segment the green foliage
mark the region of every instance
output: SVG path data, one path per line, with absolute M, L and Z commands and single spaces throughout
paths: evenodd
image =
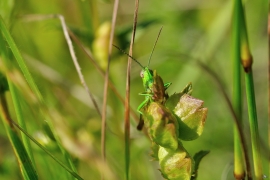
M 131 87 L 130 106 L 133 111 L 131 115 L 130 142 L 130 179 L 155 179 L 159 180 L 163 179 L 154 161 L 149 161 L 149 149 L 154 160 L 159 160 L 159 153 L 168 154 L 159 166 L 163 175 L 182 174 L 188 173 L 194 179 L 197 173 L 200 180 L 219 179 L 233 179 L 233 118 L 221 91 L 208 73 L 195 62 L 200 61 L 216 73 L 224 91 L 231 101 L 239 97 L 230 98 L 235 77 L 232 73 L 231 55 L 232 13 L 232 1 L 213 0 L 203 1 L 151 1 L 140 1 L 137 30 L 134 47 L 133 57 L 143 64 L 147 61 L 158 30 L 163 25 L 163 30 L 151 62 L 151 68 L 156 69 L 164 81 L 155 87 L 155 103 L 148 102 L 147 107 L 152 106 L 165 112 L 164 117 L 168 124 L 155 123 L 164 134 L 154 133 L 156 141 L 174 149 L 178 143 L 179 149 L 172 151 L 162 148 L 155 142 L 148 139 L 147 135 L 136 130 L 138 115 L 135 110 L 145 97 L 138 96 L 138 92 L 144 92 L 139 74 L 140 68 L 133 62 L 131 70 Z M 97 34 L 103 23 L 111 22 L 113 5 L 113 1 L 84 0 L 80 1 L 53 0 L 30 0 L 26 1 L 12 0 L 0 0 L 0 13 L 6 26 L 5 34 L 9 34 L 15 44 L 8 45 L 6 39 L 0 43 L 0 73 L 9 79 L 17 93 L 17 99 L 22 110 L 21 115 L 26 126 L 26 131 L 45 146 L 53 156 L 67 167 L 74 170 L 84 179 L 99 179 L 102 173 L 109 180 L 125 180 L 123 140 L 123 122 L 124 106 L 117 95 L 109 88 L 107 108 L 107 140 L 106 145 L 107 161 L 103 164 L 100 153 L 101 120 L 84 90 L 74 67 L 59 21 L 54 19 L 35 19 L 37 15 L 60 14 L 65 18 L 68 28 L 77 36 L 77 40 L 71 39 L 85 79 L 95 98 L 99 107 L 102 107 L 104 78 L 89 60 L 96 60 L 100 53 L 102 57 L 100 63 L 104 63 L 108 46 L 94 48 L 95 42 L 102 40 L 106 45 L 109 40 Z M 245 7 L 249 41 L 253 59 L 253 71 L 260 141 L 266 147 L 267 139 L 267 91 L 268 85 L 266 59 L 268 58 L 267 35 L 268 1 L 246 1 Z M 37 145 L 31 142 L 30 146 L 34 159 L 34 167 L 39 179 L 75 179 L 71 175 Z M 18 180 L 23 178 L 5 127 L 0 125 L 0 180 Z M 120 2 L 117 18 L 114 43 L 126 51 L 129 46 L 132 29 L 134 4 L 124 0 Z M 123 98 L 124 94 L 127 58 L 114 48 L 109 75 L 112 84 Z M 174 112 L 176 105 L 182 106 L 191 100 L 197 105 L 193 112 L 186 110 L 187 117 L 204 117 L 204 112 L 200 112 L 200 99 L 203 99 L 205 105 L 209 110 L 206 124 L 201 135 L 203 119 L 197 118 L 196 123 L 184 120 Z M 168 161 L 175 154 L 177 161 L 189 162 L 181 170 L 185 173 L 167 171 Z M 6 91 L 5 95 L 12 120 L 19 122 L 10 90 Z M 262 156 L 263 174 L 267 174 L 268 157 L 267 148 L 262 148 Z M 247 108 L 243 106 L 242 113 L 244 124 L 243 132 L 248 135 Z M 11 45 L 15 45 L 23 60 L 19 66 L 16 58 L 12 53 L 15 49 Z M 195 154 L 202 149 L 208 149 L 212 152 L 200 161 L 204 154 L 200 154 L 199 159 Z M 164 88 L 164 82 L 173 83 L 167 91 L 170 97 L 158 89 Z M 191 86 L 180 93 L 179 92 L 188 82 L 192 82 L 194 100 L 191 96 Z M 39 97 L 35 92 L 35 86 L 39 89 L 45 105 L 41 108 Z M 3 53 L 8 50 L 8 63 L 4 63 Z M 146 115 L 145 121 L 154 121 L 153 115 Z M 28 85 L 26 81 L 31 81 L 30 74 L 36 85 Z M 24 140 L 16 127 L 17 139 Z M 23 61 L 29 72 L 23 68 Z M 247 154 L 251 154 L 250 146 Z M 169 143 L 164 143 L 167 138 Z
M 191 177 L 191 180 L 195 180 L 196 179 L 198 175 L 199 165 L 203 157 L 207 155 L 207 153 L 208 155 L 210 151 L 200 151 L 196 153 L 193 158 L 194 160 L 194 169 L 193 173 Z

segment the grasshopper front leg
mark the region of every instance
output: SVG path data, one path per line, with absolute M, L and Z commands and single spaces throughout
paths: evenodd
M 139 130 L 143 130 L 142 129 L 144 125 L 143 113 L 142 113 L 141 109 L 145 107 L 150 99 L 153 95 L 146 92 L 138 94 L 141 95 L 146 96 L 145 100 L 138 106 L 137 110 L 140 114 L 139 122 L 137 126 L 138 131 Z

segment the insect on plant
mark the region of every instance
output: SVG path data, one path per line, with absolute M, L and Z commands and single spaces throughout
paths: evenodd
M 140 121 L 137 127 L 140 131 L 145 123 L 151 142 L 151 152 L 150 154 L 153 160 L 159 161 L 161 174 L 165 179 L 172 180 L 176 180 L 181 179 L 185 180 L 196 179 L 199 161 L 195 162 L 187 150 L 183 147 L 182 140 L 193 140 L 199 137 L 202 133 L 208 109 L 203 107 L 203 101 L 192 97 L 191 94 L 192 90 L 192 86 L 190 82 L 181 92 L 169 96 L 166 91 L 171 84 L 172 83 L 164 83 L 161 77 L 157 74 L 156 70 L 149 69 L 150 61 L 158 39 L 160 35 L 162 28 L 161 28 L 149 58 L 147 66 L 144 66 L 134 58 L 115 45 L 114 46 L 131 58 L 142 68 L 140 75 L 142 79 L 144 88 L 144 92 L 138 94 L 146 97 L 145 100 L 138 106 L 137 110 L 140 114 Z M 200 151 L 198 153 L 200 157 L 204 157 L 210 151 Z
M 144 124 L 143 117 L 143 113 L 141 110 L 145 107 L 151 102 L 156 101 L 157 98 L 161 99 L 154 94 L 156 94 L 154 91 L 154 75 L 153 70 L 149 69 L 149 67 L 152 55 L 156 45 L 159 37 L 162 30 L 162 28 L 161 28 L 158 35 L 152 50 L 149 58 L 147 66 L 143 66 L 140 62 L 118 47 L 115 44 L 114 47 L 115 47 L 128 56 L 138 64 L 142 69 L 140 73 L 140 77 L 142 78 L 144 88 L 144 92 L 138 94 L 144 96 L 145 96 L 145 100 L 138 106 L 137 110 L 140 114 L 140 121 L 137 127 L 138 131 L 142 129 Z M 173 83 L 170 82 L 168 83 L 164 83 L 164 86 L 161 92 L 164 92 L 162 98 L 165 97 L 167 100 L 168 96 L 166 92 L 165 94 L 165 90 Z

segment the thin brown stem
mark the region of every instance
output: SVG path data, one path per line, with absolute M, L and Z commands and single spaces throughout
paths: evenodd
M 35 21 L 40 20 L 51 19 L 56 18 L 60 20 L 61 25 L 63 32 L 65 38 L 69 49 L 70 54 L 74 64 L 76 70 L 78 74 L 80 80 L 84 88 L 88 94 L 95 108 L 99 115 L 101 115 L 100 111 L 93 95 L 89 89 L 89 88 L 87 85 L 83 75 L 81 71 L 81 68 L 79 64 L 73 47 L 72 42 L 69 36 L 67 26 L 65 22 L 64 16 L 63 16 L 59 14 L 50 14 L 48 15 L 30 15 L 24 16 L 24 19 L 27 21 Z
M 131 58 L 133 50 L 133 46 L 135 37 L 137 22 L 138 12 L 139 4 L 139 0 L 135 0 L 135 8 L 134 15 L 133 28 L 130 46 L 128 60 L 127 68 L 126 87 L 125 107 L 125 120 L 124 124 L 125 132 L 125 152 L 126 170 L 126 179 L 128 180 L 129 178 L 129 171 L 130 145 L 130 75 L 132 58 Z
M 74 34 L 73 32 L 69 30 L 69 34 L 73 40 L 82 50 L 94 66 L 102 76 L 105 80 L 105 73 L 102 69 L 97 63 L 92 54 L 91 51 L 86 49 Z M 109 88 L 115 93 L 115 94 L 120 100 L 124 105 L 125 101 L 124 99 L 115 87 L 113 83 L 112 83 L 109 78 L 108 83 Z M 135 111 L 131 108 L 130 111 L 131 116 L 138 122 L 139 122 L 139 119 Z
M 249 180 L 253 179 L 252 178 L 251 173 L 251 169 L 249 160 L 248 156 L 247 145 L 245 140 L 243 131 L 240 124 L 236 114 L 234 110 L 231 102 L 227 94 L 224 89 L 222 82 L 216 73 L 213 71 L 203 63 L 199 61 L 197 61 L 197 62 L 201 68 L 207 72 L 214 80 L 217 84 L 228 106 L 230 111 L 233 116 L 233 119 L 236 125 L 237 131 L 238 129 L 241 145 L 244 152 L 244 156 L 246 164 L 247 174 Z
M 105 73 L 102 69 L 98 64 L 94 58 L 90 50 L 86 49 L 86 48 L 79 40 L 73 32 L 69 30 L 69 34 L 70 36 L 73 40 L 82 50 L 94 66 L 102 76 L 105 80 Z M 124 99 L 115 87 L 113 83 L 112 83 L 109 78 L 108 83 L 108 85 L 110 88 L 120 100 L 123 104 L 123 105 L 125 104 L 125 100 Z M 138 119 L 137 112 L 132 108 L 130 108 L 130 114 L 136 122 L 139 122 L 139 117 Z M 145 128 L 143 131 L 146 136 L 148 137 L 148 134 Z
M 103 99 L 102 118 L 101 143 L 101 150 L 102 158 L 105 163 L 106 159 L 106 116 L 107 98 L 108 91 L 109 73 L 110 63 L 112 48 L 113 39 L 114 35 L 116 20 L 118 8 L 119 0 L 115 0 L 112 19 L 112 24 L 110 36 L 109 46 L 108 59 L 107 68 L 105 76 L 104 89 L 103 95 L 104 99 Z M 103 180 L 103 175 L 102 178 Z

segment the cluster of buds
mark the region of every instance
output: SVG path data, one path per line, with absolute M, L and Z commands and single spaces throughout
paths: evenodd
M 192 158 L 184 147 L 181 141 L 189 141 L 197 139 L 202 134 L 207 114 L 208 109 L 203 106 L 203 101 L 195 98 L 191 96 L 192 87 L 191 83 L 184 88 L 182 92 L 174 94 L 170 96 L 165 92 L 164 84 L 162 78 L 154 70 L 153 75 L 152 99 L 143 109 L 143 117 L 145 125 L 148 130 L 149 136 L 152 142 L 152 151 L 151 155 L 153 159 L 159 161 L 161 173 L 165 179 L 174 180 L 178 179 L 185 180 L 189 180 L 196 176 L 196 167 L 198 167 L 196 160 Z

